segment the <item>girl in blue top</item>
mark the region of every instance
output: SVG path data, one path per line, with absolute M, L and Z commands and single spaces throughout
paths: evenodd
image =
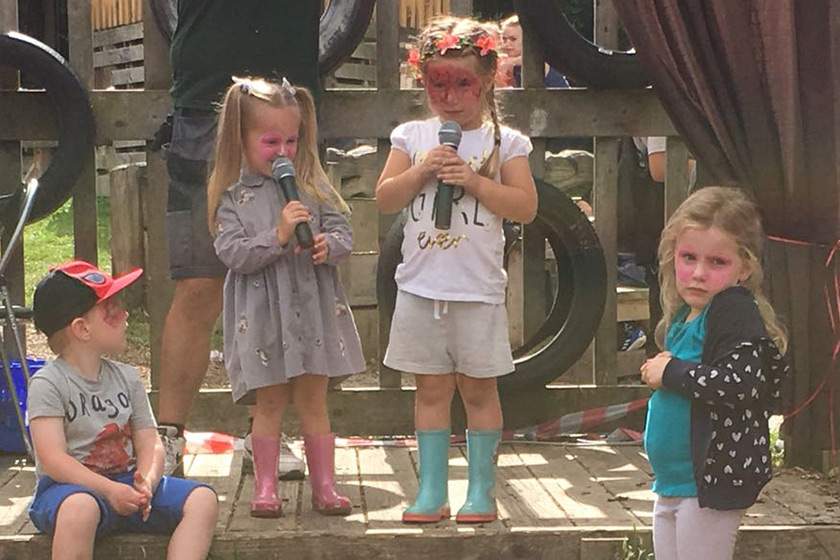
M 659 248 L 660 277 L 663 318 L 656 330 L 657 341 L 666 350 L 646 362 L 641 369 L 642 379 L 655 391 L 649 402 L 645 446 L 655 475 L 654 550 L 657 560 L 731 560 L 741 519 L 771 477 L 768 418 L 780 401 L 780 382 L 787 369 L 782 357 L 786 347 L 786 334 L 762 290 L 763 273 L 760 260 L 765 235 L 755 205 L 741 190 L 711 186 L 693 194 L 679 207 L 663 230 Z

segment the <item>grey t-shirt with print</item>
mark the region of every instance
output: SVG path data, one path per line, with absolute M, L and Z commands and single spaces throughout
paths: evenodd
M 133 431 L 157 427 L 144 385 L 136 370 L 130 366 L 103 358 L 101 362 L 100 378 L 97 382 L 87 379 L 61 358 L 57 358 L 39 371 L 31 380 L 28 396 L 28 415 L 30 420 L 40 417 L 62 417 L 68 454 L 93 471 L 102 474 L 114 474 L 130 471 L 136 460 L 131 436 Z M 43 476 L 41 467 L 36 461 L 36 475 Z

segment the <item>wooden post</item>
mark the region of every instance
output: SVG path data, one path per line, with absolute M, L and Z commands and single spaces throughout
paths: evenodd
M 546 315 L 545 262 L 545 238 L 541 228 L 534 224 L 523 227 L 522 258 L 522 285 L 523 293 L 524 341 L 537 331 L 544 321 Z M 544 89 L 545 64 L 544 57 L 539 44 L 534 35 L 523 27 L 523 53 L 522 84 L 525 89 Z M 529 159 L 531 170 L 536 177 L 543 177 L 545 170 L 545 161 L 546 139 L 539 137 L 532 138 L 533 150 Z
M 613 0 L 594 0 L 594 35 L 596 44 L 606 49 L 615 50 L 619 47 L 618 43 L 620 24 L 620 20 L 613 4 Z
M 472 17 L 473 13 L 473 0 L 450 0 L 449 3 L 450 9 L 450 13 L 455 16 Z
M 110 245 L 112 257 L 112 270 L 114 275 L 121 274 L 138 267 L 143 267 L 145 251 L 144 240 L 144 229 L 140 188 L 140 175 L 145 172 L 145 165 L 129 164 L 116 167 L 110 172 L 110 213 L 111 231 L 120 233 L 111 236 Z M 122 298 L 127 310 L 134 310 L 142 305 L 143 297 L 142 282 L 127 288 Z
M 377 71 L 377 89 L 382 90 L 395 90 L 400 88 L 399 75 L 399 9 L 398 2 L 376 2 Z M 382 364 L 387 346 L 392 318 L 385 313 L 379 305 L 379 384 L 381 388 L 399 388 L 401 384 L 401 373 Z M 385 216 L 380 213 L 378 222 L 379 238 L 379 246 L 381 247 L 394 221 L 395 216 Z M 376 143 L 380 170 L 383 166 L 390 151 L 390 143 L 388 138 L 379 138 Z
M 169 277 L 169 267 L 166 216 L 168 192 L 168 174 L 161 154 L 152 152 L 147 148 L 146 155 L 147 161 L 145 181 L 141 180 L 143 222 L 145 226 L 146 268 L 145 272 L 146 294 L 146 308 L 149 315 L 152 366 L 151 371 L 151 384 L 154 389 L 160 386 L 160 373 L 161 345 L 164 325 L 171 301 L 174 284 Z M 169 88 L 171 77 L 167 41 L 161 34 L 154 20 L 149 0 L 145 0 L 143 13 L 144 41 L 145 89 L 165 90 Z
M 75 186 L 73 202 L 73 218 L 75 257 L 96 264 L 98 259 L 97 244 L 97 226 L 95 164 L 95 151 L 85 156 L 86 164 Z M 70 55 L 70 62 L 88 90 L 92 90 L 94 83 L 93 58 L 93 37 L 90 1 L 85 0 L 68 0 L 69 51 Z
M 689 181 L 688 149 L 680 137 L 667 137 L 665 157 L 666 166 L 665 183 L 665 222 L 688 196 Z
M 593 206 L 595 217 L 595 228 L 603 248 L 607 271 L 606 302 L 603 315 L 595 337 L 594 355 L 595 383 L 599 385 L 616 383 L 617 341 L 617 297 L 616 293 L 617 273 L 617 216 L 618 160 L 619 138 L 597 138 L 595 142 L 595 164 L 593 194 Z

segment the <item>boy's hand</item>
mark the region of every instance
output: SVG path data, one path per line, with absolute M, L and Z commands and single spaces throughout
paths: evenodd
M 142 517 L 143 523 L 147 521 L 151 512 L 151 503 L 153 495 L 153 491 L 151 482 L 139 472 L 135 470 L 134 479 L 134 489 L 144 496 L 144 501 L 142 505 Z
M 643 381 L 652 389 L 656 390 L 662 387 L 662 379 L 664 371 L 673 356 L 668 352 L 661 352 L 661 353 L 647 360 L 641 367 L 641 376 Z
M 106 493 L 105 497 L 108 502 L 120 516 L 127 516 L 132 514 L 144 507 L 144 502 L 147 500 L 145 496 L 132 487 L 122 483 L 114 482 Z
M 321 233 L 313 235 L 314 243 L 312 250 L 313 264 L 318 265 L 325 263 L 329 255 L 329 246 L 328 246 L 326 234 Z M 299 248 L 296 248 L 296 253 L 300 252 Z
M 280 224 L 277 229 L 277 240 L 279 245 L 283 246 L 287 245 L 294 235 L 295 225 L 309 221 L 310 215 L 305 205 L 299 201 L 291 201 L 281 210 Z

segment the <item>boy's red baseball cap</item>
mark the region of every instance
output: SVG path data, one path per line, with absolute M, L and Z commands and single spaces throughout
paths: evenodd
M 136 281 L 144 273 L 140 267 L 113 279 L 109 274 L 84 261 L 72 261 L 51 269 L 48 275 L 38 283 L 33 298 L 33 308 L 34 322 L 37 329 L 50 336 L 71 323 L 74 319 L 83 315 L 99 303 L 113 296 Z

